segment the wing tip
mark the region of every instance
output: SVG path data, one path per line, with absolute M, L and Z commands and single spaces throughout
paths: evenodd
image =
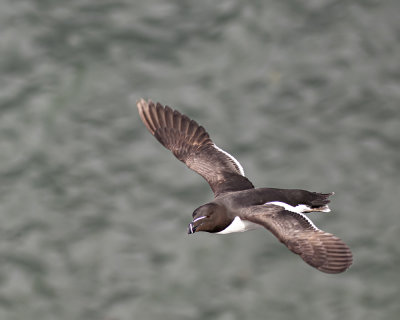
M 156 124 L 153 122 L 155 121 L 152 117 L 151 113 L 151 109 L 154 107 L 154 103 L 150 100 L 147 101 L 142 98 L 141 99 L 137 101 L 137 106 L 140 118 L 152 135 L 154 135 L 156 130 Z
M 148 109 L 150 107 L 148 106 L 154 103 L 150 100 L 150 99 L 146 101 L 144 98 L 140 98 L 136 103 L 137 107 L 139 111 L 139 112 L 143 112 L 143 111 Z
M 329 234 L 325 233 L 326 240 L 330 242 L 325 244 L 326 255 L 326 259 L 322 265 L 316 266 L 317 269 L 323 272 L 328 273 L 334 274 L 341 273 L 346 271 L 350 268 L 353 263 L 353 255 L 350 249 L 341 239 L 333 235 L 329 241 Z
M 157 130 L 163 127 L 168 128 L 173 128 L 181 133 L 189 144 L 200 145 L 213 144 L 211 139 L 208 133 L 204 127 L 200 125 L 194 120 L 167 105 L 163 105 L 159 102 L 155 103 L 150 100 L 146 100 L 142 98 L 136 102 L 139 113 L 141 119 L 151 133 L 155 135 Z
M 352 259 L 350 262 L 343 265 L 331 266 L 325 266 L 317 267 L 318 270 L 325 273 L 330 274 L 337 274 L 345 272 L 350 268 L 352 264 Z

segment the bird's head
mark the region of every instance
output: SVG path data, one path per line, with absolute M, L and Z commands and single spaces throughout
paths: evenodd
M 224 222 L 224 208 L 218 204 L 212 203 L 208 203 L 196 209 L 192 214 L 193 218 L 192 222 L 188 225 L 188 234 L 192 234 L 200 231 L 209 232 L 213 233 L 218 232 L 224 229 L 226 225 Z

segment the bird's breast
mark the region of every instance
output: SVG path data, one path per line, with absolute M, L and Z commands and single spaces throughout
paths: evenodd
M 232 222 L 226 228 L 219 232 L 216 233 L 219 234 L 225 234 L 238 232 L 242 232 L 255 229 L 261 227 L 260 225 L 246 220 L 242 220 L 239 216 L 236 216 Z

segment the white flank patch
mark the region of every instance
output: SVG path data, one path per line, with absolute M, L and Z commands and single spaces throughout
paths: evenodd
M 239 163 L 237 159 L 236 159 L 231 155 L 227 152 L 218 147 L 218 146 L 214 144 L 213 146 L 219 151 L 223 153 L 232 159 L 232 160 L 237 166 L 238 167 L 241 174 L 241 175 L 245 176 L 243 168 L 240 163 Z
M 216 233 L 219 234 L 225 234 L 238 232 L 242 232 L 255 229 L 261 227 L 261 225 L 249 221 L 243 220 L 241 220 L 239 216 L 236 216 L 235 218 L 229 226 L 223 230 L 219 232 Z
M 279 206 L 284 208 L 285 210 L 293 212 L 300 215 L 306 220 L 310 223 L 310 224 L 315 230 L 319 230 L 315 225 L 307 216 L 303 214 L 303 212 L 307 212 L 309 209 L 310 208 L 306 205 L 298 205 L 295 207 L 292 206 L 286 203 L 277 201 L 272 201 L 274 202 L 269 202 L 265 203 L 265 205 L 270 204 Z
M 309 207 L 309 206 L 301 204 L 294 207 L 286 203 L 278 201 L 271 201 L 273 202 L 268 202 L 264 204 L 270 204 L 280 206 L 282 207 L 286 210 L 298 213 L 308 212 L 310 208 Z

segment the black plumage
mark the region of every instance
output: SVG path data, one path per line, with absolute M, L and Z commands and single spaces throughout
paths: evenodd
M 243 168 L 235 158 L 215 145 L 204 128 L 195 121 L 169 107 L 141 99 L 137 104 L 141 119 L 148 129 L 162 145 L 168 149 L 191 169 L 201 175 L 209 184 L 214 193 L 214 200 L 196 209 L 193 214 L 193 220 L 189 225 L 189 234 L 201 231 L 216 233 L 224 233 L 246 231 L 261 225 L 270 231 L 293 252 L 299 255 L 304 261 L 321 271 L 328 273 L 340 273 L 349 268 L 352 263 L 352 253 L 346 244 L 335 236 L 318 229 L 304 213 L 314 211 L 329 211 L 328 203 L 332 193 L 319 193 L 298 189 L 254 188 L 253 184 L 244 176 Z

